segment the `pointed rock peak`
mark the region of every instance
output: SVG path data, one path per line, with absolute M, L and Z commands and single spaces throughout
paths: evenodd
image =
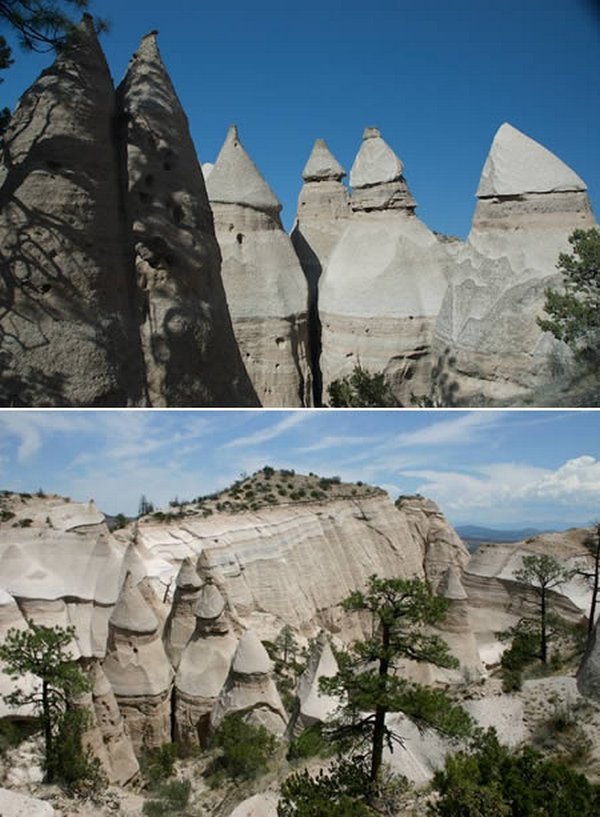
M 378 129 L 369 127 L 365 129 L 361 146 L 352 167 L 350 175 L 350 183 L 353 188 L 367 187 L 397 180 L 401 178 L 403 173 L 403 165 L 401 161 L 383 139 Z
M 159 624 L 154 613 L 144 598 L 130 572 L 126 577 L 118 599 L 109 621 L 111 625 L 120 629 L 137 634 L 147 634 L 155 632 L 158 628 Z
M 153 30 L 142 37 L 139 47 L 134 57 L 142 57 L 146 59 L 153 59 L 160 58 L 160 54 L 157 42 L 158 30 Z
M 302 172 L 302 177 L 305 182 L 313 181 L 332 180 L 341 181 L 346 174 L 346 172 L 332 154 L 324 140 L 320 138 L 316 140 L 309 158 Z
M 281 204 L 240 142 L 237 128 L 234 124 L 229 129 L 226 139 L 206 183 L 210 202 L 247 206 L 272 215 L 277 216 L 281 209 Z
M 194 615 L 198 618 L 207 621 L 211 621 L 215 620 L 221 616 L 225 609 L 225 600 L 216 586 L 211 582 L 207 582 L 202 588 L 200 595 L 194 609 Z
M 509 124 L 505 122 L 497 131 L 483 169 L 477 193 L 478 198 L 552 192 L 583 191 L 587 189 L 586 185 L 574 171 L 547 149 Z
M 191 557 L 187 557 L 182 563 L 176 579 L 176 587 L 188 590 L 194 589 L 192 590 L 200 589 L 202 582 L 198 574 L 195 566 L 195 562 Z
M 232 668 L 236 674 L 245 675 L 250 675 L 267 674 L 271 672 L 273 666 L 271 661 L 265 648 L 254 631 L 248 630 L 241 637 L 233 659 Z
M 204 162 L 206 163 L 202 163 L 201 167 L 202 171 L 205 181 L 207 180 L 211 173 L 214 167 L 214 164 L 209 162 Z
M 468 597 L 462 583 L 460 571 L 457 566 L 451 564 L 442 577 L 437 590 L 438 595 L 449 600 L 466 600 Z

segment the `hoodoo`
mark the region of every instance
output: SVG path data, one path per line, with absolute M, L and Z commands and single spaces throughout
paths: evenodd
M 153 33 L 144 38 L 130 65 L 118 94 L 127 152 L 127 208 L 133 234 L 136 275 L 140 301 L 140 329 L 150 403 L 155 406 L 252 406 L 258 403 L 241 360 L 234 337 L 219 268 L 220 256 L 202 172 L 189 131 L 187 120 L 161 59 Z
M 282 228 L 279 216 L 281 205 L 240 142 L 237 128 L 232 126 L 207 181 L 208 194 L 214 213 L 216 231 L 223 259 L 222 274 L 237 341 L 246 367 L 259 399 L 264 406 L 305 406 L 311 403 L 311 380 L 308 360 L 307 287 L 299 262 L 289 238 Z
M 133 278 L 127 265 L 127 238 L 120 198 L 117 152 L 112 130 L 115 112 L 114 87 L 90 17 L 86 14 L 74 44 L 65 49 L 22 98 L 4 138 L 0 174 L 0 406 L 106 406 L 139 403 L 142 393 L 141 355 L 133 315 Z
M 302 174 L 304 183 L 299 196 L 296 220 L 291 237 L 307 281 L 309 302 L 309 335 L 313 373 L 316 389 L 320 391 L 319 361 L 321 332 L 318 308 L 318 282 L 334 248 L 341 236 L 351 214 L 348 191 L 342 181 L 346 173 L 331 152 L 323 139 L 317 139 Z M 318 403 L 322 396 L 316 392 L 315 397 Z
M 505 123 L 497 132 L 482 172 L 472 228 L 466 243 L 458 250 L 449 285 L 436 325 L 434 348 L 439 391 L 441 399 L 469 405 L 480 400 L 502 403 L 521 401 L 538 387 L 550 383 L 569 366 L 571 355 L 566 346 L 538 327 L 536 318 L 543 315 L 546 288 L 561 284 L 561 276 L 555 270 L 559 253 L 569 251 L 568 236 L 577 228 L 588 229 L 596 225 L 584 182 L 564 163 L 537 142 Z
M 403 403 L 410 403 L 411 394 L 419 395 L 429 393 L 431 362 L 430 348 L 435 320 L 446 288 L 448 256 L 443 244 L 414 214 L 416 204 L 404 179 L 402 162 L 385 142 L 376 128 L 367 128 L 350 176 L 352 217 L 334 250 L 319 284 L 319 307 L 322 330 L 321 370 L 324 394 L 332 381 L 348 373 L 358 364 L 372 371 L 385 370 L 397 398 Z

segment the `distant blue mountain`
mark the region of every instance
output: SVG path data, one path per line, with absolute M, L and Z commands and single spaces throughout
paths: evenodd
M 515 530 L 505 530 L 488 528 L 472 525 L 462 525 L 455 528 L 461 538 L 468 541 L 485 542 L 517 542 L 544 532 L 543 530 L 532 528 L 526 528 Z

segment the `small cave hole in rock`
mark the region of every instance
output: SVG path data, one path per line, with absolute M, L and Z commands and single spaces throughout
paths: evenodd
M 285 343 L 285 339 L 282 337 L 277 337 L 275 343 L 276 341 L 277 346 L 281 346 Z
M 242 244 L 244 239 L 244 235 L 242 233 L 238 233 L 236 237 L 237 242 L 240 246 Z
M 43 294 L 47 294 L 52 288 L 50 284 L 46 283 L 44 284 L 43 284 L 39 287 L 39 291 Z

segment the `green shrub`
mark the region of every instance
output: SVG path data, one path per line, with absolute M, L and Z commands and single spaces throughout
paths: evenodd
M 304 759 L 316 757 L 326 757 L 331 755 L 334 750 L 333 744 L 323 736 L 323 724 L 317 723 L 308 727 L 295 739 L 291 741 L 288 751 L 287 756 L 289 760 Z
M 4 510 L 0 510 L 0 521 L 5 522 L 3 521 L 8 521 L 13 518 L 15 517 L 15 513 L 10 511 Z
M 462 751 L 446 758 L 444 770 L 435 773 L 433 785 L 440 795 L 437 801 L 429 806 L 429 814 L 436 817 L 534 817 L 596 817 L 600 808 L 600 786 L 592 784 L 582 775 L 573 771 L 561 762 L 545 759 L 538 753 L 529 748 L 516 752 L 500 744 L 494 730 L 489 730 L 477 738 L 470 752 Z
M 18 521 L 18 526 L 22 528 L 27 528 L 31 527 L 33 520 L 30 518 L 23 518 Z
M 191 782 L 187 780 L 185 781 L 172 781 L 159 785 L 155 793 L 154 799 L 145 802 L 142 811 L 148 817 L 170 817 L 171 815 L 179 817 L 180 813 L 186 806 L 189 800 L 191 791 Z
M 243 720 L 242 716 L 238 714 L 231 714 L 226 716 L 217 730 L 213 738 L 212 744 L 220 750 L 220 755 L 213 763 L 210 770 L 211 775 L 222 773 L 226 776 L 237 779 L 253 779 L 266 770 L 270 759 L 275 753 L 277 746 L 277 740 L 262 726 L 256 726 Z
M 48 777 L 56 782 L 70 794 L 89 795 L 100 790 L 108 784 L 99 759 L 94 757 L 90 748 L 82 749 L 82 737 L 90 724 L 90 714 L 84 709 L 68 709 L 62 714 L 53 750 L 45 764 Z
M 151 749 L 144 752 L 140 760 L 140 768 L 143 775 L 150 785 L 152 787 L 159 785 L 173 775 L 175 762 L 177 758 L 177 746 L 173 743 L 164 743 L 158 748 Z
M 367 805 L 367 800 L 376 796 L 375 787 L 370 783 L 368 772 L 360 760 L 351 759 L 337 761 L 333 768 L 326 772 L 321 770 L 316 777 L 311 777 L 307 770 L 293 774 L 284 781 L 277 810 L 278 817 L 377 817 L 378 812 Z

